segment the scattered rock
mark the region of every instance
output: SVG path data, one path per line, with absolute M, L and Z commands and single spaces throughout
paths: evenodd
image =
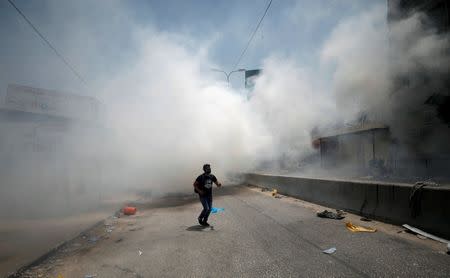
M 99 239 L 100 238 L 96 236 L 92 236 L 88 238 L 88 242 L 92 243 L 96 243 Z

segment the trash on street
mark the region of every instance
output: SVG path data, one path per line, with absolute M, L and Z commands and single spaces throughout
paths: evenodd
M 327 218 L 339 220 L 345 218 L 345 216 L 343 216 L 343 214 L 338 211 L 337 213 L 332 212 L 327 210 L 323 210 L 325 211 L 319 212 L 318 211 L 317 216 L 323 218 Z
M 328 254 L 332 254 L 337 251 L 336 247 L 334 247 L 321 251 L 324 253 Z
M 211 213 L 216 214 L 214 213 L 222 212 L 226 209 L 222 208 L 218 208 L 214 207 L 211 209 Z
M 346 222 L 346 228 L 353 232 L 376 232 L 376 230 L 375 228 L 359 226 L 355 225 L 350 222 Z
M 96 243 L 99 239 L 100 238 L 96 236 L 92 236 L 88 238 L 88 241 L 91 243 Z
M 127 206 L 123 208 L 123 211 L 124 215 L 132 215 L 136 214 L 137 208 L 135 207 L 131 207 Z
M 419 234 L 423 236 L 443 243 L 450 244 L 450 241 L 433 235 L 423 231 L 417 228 L 411 226 L 407 224 L 404 224 L 403 227 L 417 234 Z

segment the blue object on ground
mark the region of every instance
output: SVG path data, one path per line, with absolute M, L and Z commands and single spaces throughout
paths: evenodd
M 213 207 L 211 210 L 211 213 L 216 213 L 224 211 L 224 208 L 217 208 Z

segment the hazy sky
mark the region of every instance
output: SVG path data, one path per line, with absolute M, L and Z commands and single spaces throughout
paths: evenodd
M 224 75 L 210 70 L 216 68 L 231 71 L 269 1 L 262 1 L 130 1 L 35 1 L 15 0 L 16 4 L 88 82 L 84 86 L 33 31 L 6 0 L 0 2 L 0 35 L 2 39 L 0 55 L 0 93 L 4 93 L 8 84 L 13 83 L 97 97 L 105 109 L 103 125 L 107 128 L 101 140 L 89 140 L 89 132 L 81 130 L 76 134 L 57 135 L 68 139 L 68 149 L 87 155 L 98 154 L 97 160 L 102 167 L 103 184 L 130 187 L 150 186 L 155 189 L 191 188 L 191 180 L 207 161 L 221 177 L 229 173 L 252 171 L 264 162 L 283 160 L 295 168 L 299 161 L 318 154 L 311 144 L 311 131 L 319 128 L 354 122 L 364 113 L 375 121 L 389 125 L 395 132 L 394 137 L 400 141 L 407 141 L 409 128 L 422 121 L 419 117 L 409 117 L 415 110 L 421 108 L 430 91 L 428 86 L 411 94 L 407 89 L 392 96 L 393 82 L 399 76 L 426 71 L 437 76 L 448 70 L 447 39 L 422 28 L 419 13 L 387 27 L 386 0 L 274 0 L 270 10 L 238 68 L 263 68 L 264 73 L 257 81 L 251 99 L 243 94 L 243 73 L 234 73 L 231 88 L 226 85 Z M 435 140 L 435 136 L 430 136 L 429 143 L 438 149 L 448 145 L 448 140 Z M 74 176 L 85 177 L 91 175 L 80 170 Z M 447 139 L 440 130 L 436 128 L 436 137 Z M 56 160 L 67 161 L 63 151 Z M 436 77 L 436 91 L 440 88 Z
M 135 33 L 138 28 L 140 33 L 146 30 L 180 37 L 182 43 L 194 49 L 204 48 L 209 61 L 205 61 L 205 69 L 215 67 L 228 71 L 232 69 L 269 1 L 251 1 L 223 0 L 213 1 L 200 0 L 194 1 L 171 0 L 163 1 L 54 1 L 40 0 L 36 1 L 14 0 L 16 4 L 87 81 L 90 85 L 123 68 L 138 58 L 135 54 Z M 249 69 L 259 68 L 267 56 L 276 55 L 291 57 L 312 68 L 318 67 L 319 49 L 332 30 L 343 18 L 363 12 L 369 4 L 383 3 L 383 0 L 348 0 L 344 1 L 330 0 L 275 0 L 246 54 L 238 67 Z M 32 30 L 7 1 L 0 1 L 0 34 L 2 41 L 0 56 L 1 71 L 0 78 L 0 89 L 3 93 L 8 83 L 15 83 L 82 94 L 96 94 L 83 86 L 80 82 Z M 234 87 L 243 88 L 243 73 L 234 73 L 231 79 Z M 216 79 L 220 81 L 226 77 L 218 72 Z

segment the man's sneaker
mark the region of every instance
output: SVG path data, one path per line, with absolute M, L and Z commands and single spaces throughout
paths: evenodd
M 200 219 L 198 219 L 199 224 L 203 226 L 204 225 L 202 220 Z
M 204 223 L 200 225 L 207 227 L 208 227 L 211 225 L 205 221 L 201 223 Z

